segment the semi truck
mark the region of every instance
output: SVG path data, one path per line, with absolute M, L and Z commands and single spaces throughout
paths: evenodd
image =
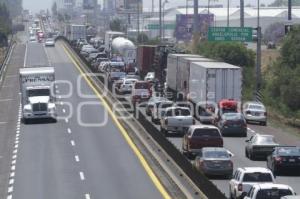
M 155 57 L 155 51 L 157 47 L 156 45 L 139 45 L 137 51 L 137 66 L 139 71 L 142 76 L 144 76 L 149 72 L 153 72 L 154 70 L 153 66 Z
M 87 30 L 85 25 L 75 24 L 69 24 L 65 26 L 65 37 L 70 41 L 76 41 L 80 39 L 86 39 L 86 32 Z
M 112 47 L 112 42 L 114 38 L 119 37 L 125 37 L 125 33 L 121 32 L 111 31 L 107 31 L 106 33 L 105 31 L 105 36 L 104 40 L 105 50 L 108 52 L 110 52 Z
M 242 71 L 240 67 L 232 65 L 227 63 L 221 62 L 193 62 L 190 66 L 190 74 L 188 88 L 188 99 L 195 104 L 209 105 L 217 103 L 224 99 L 230 99 L 239 102 L 241 101 L 242 89 Z
M 112 40 L 112 47 L 111 54 L 115 54 L 122 57 L 126 65 L 131 64 L 136 62 L 136 47 L 133 42 L 123 37 L 117 37 Z
M 25 68 L 21 68 L 19 72 L 20 76 L 20 89 L 21 95 L 22 117 L 22 121 L 26 124 L 29 120 L 38 119 L 50 119 L 55 122 L 57 117 L 56 108 L 55 101 L 56 103 L 55 92 L 55 72 L 53 67 L 29 67 Z

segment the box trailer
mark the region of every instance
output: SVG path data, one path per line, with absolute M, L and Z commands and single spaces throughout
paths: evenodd
M 137 66 L 139 71 L 142 76 L 146 75 L 148 72 L 152 72 L 155 70 L 152 67 L 154 63 L 155 55 L 155 51 L 157 47 L 156 45 L 139 45 L 137 49 Z
M 86 25 L 70 24 L 69 23 L 66 27 L 65 34 L 66 38 L 70 41 L 74 41 L 80 39 L 86 39 Z
M 242 70 L 240 67 L 225 63 L 221 62 L 193 62 L 190 66 L 189 90 L 188 97 L 190 101 L 196 104 L 206 104 L 217 103 L 223 99 L 232 99 L 237 101 L 241 101 L 242 89 Z
M 201 57 L 200 55 L 188 54 L 170 54 L 168 55 L 167 64 L 167 76 L 166 81 L 168 90 L 175 92 L 179 89 L 177 87 L 178 85 L 177 81 L 179 78 L 179 69 L 180 65 L 179 60 L 183 58 Z

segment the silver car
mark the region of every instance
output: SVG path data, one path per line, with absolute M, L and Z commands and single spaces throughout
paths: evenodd
M 231 159 L 232 155 L 233 154 L 229 153 L 227 149 L 220 147 L 203 147 L 195 160 L 195 167 L 203 172 L 204 174 L 209 175 L 216 175 L 225 176 L 229 178 L 231 178 L 233 171 L 233 163 Z
M 243 113 L 245 118 L 247 122 L 257 122 L 262 125 L 267 125 L 267 112 L 265 107 L 262 103 L 251 101 L 253 102 L 248 102 L 244 103 L 243 108 Z

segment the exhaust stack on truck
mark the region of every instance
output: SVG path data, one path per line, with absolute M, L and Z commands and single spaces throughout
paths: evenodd
M 56 121 L 56 107 L 55 103 L 56 99 L 54 95 L 55 91 L 55 72 L 53 67 L 33 67 L 29 68 L 20 68 L 20 85 L 21 95 L 22 115 L 22 119 L 25 124 L 29 119 L 51 119 Z

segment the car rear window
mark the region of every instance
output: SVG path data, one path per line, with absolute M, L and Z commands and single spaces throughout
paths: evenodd
M 149 88 L 149 84 L 145 82 L 146 83 L 142 82 L 144 83 L 138 82 L 135 84 L 135 89 L 148 89 Z
M 170 117 L 171 116 L 190 116 L 191 114 L 191 112 L 187 109 L 175 108 L 177 109 L 174 109 L 168 110 L 166 115 Z
M 263 106 L 259 105 L 249 105 L 249 109 L 263 110 L 264 109 Z
M 243 118 L 242 114 L 238 113 L 227 113 L 223 115 L 226 120 L 242 120 Z
M 197 137 L 201 137 L 205 136 L 208 137 L 206 136 L 213 137 L 220 137 L 220 134 L 218 130 L 216 129 L 207 129 L 197 128 L 199 129 L 195 129 L 193 135 L 193 136 Z
M 272 177 L 270 173 L 263 173 L 257 172 L 255 173 L 245 173 L 243 179 L 244 182 L 273 182 L 273 181 Z
M 275 143 L 275 140 L 273 136 L 259 136 L 256 141 L 256 143 L 261 144 L 270 144 Z
M 267 189 L 263 190 L 259 190 L 257 193 L 256 199 L 279 199 L 284 196 L 291 195 L 292 195 L 294 194 L 290 191 L 292 190 L 282 189 Z
M 229 156 L 228 152 L 224 151 L 206 151 L 203 153 L 204 157 L 209 158 L 229 158 Z
M 279 155 L 288 156 L 300 156 L 300 149 L 295 147 L 296 148 L 280 148 L 278 149 L 278 153 Z

